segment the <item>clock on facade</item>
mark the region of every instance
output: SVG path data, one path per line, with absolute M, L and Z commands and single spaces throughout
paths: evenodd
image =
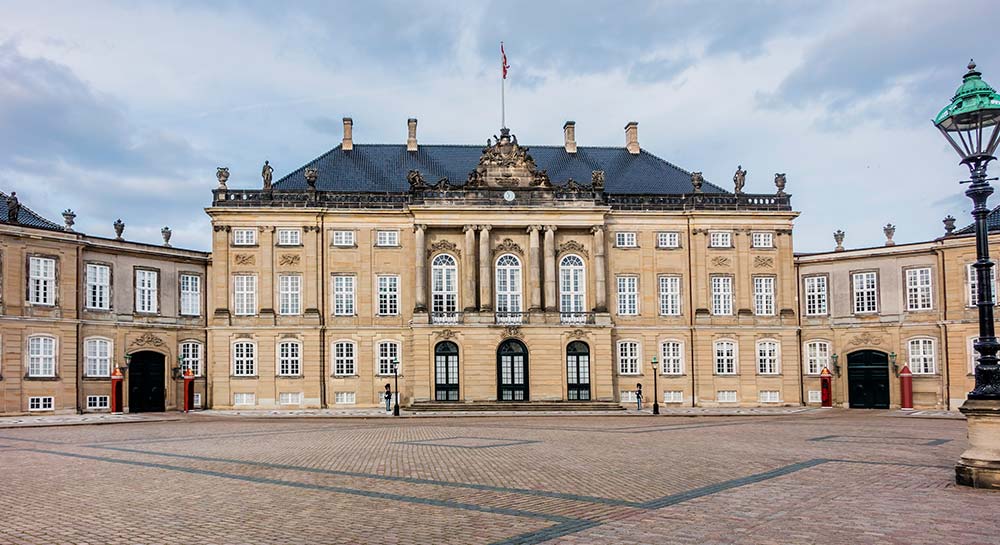
M 514 201 L 515 197 L 515 193 L 510 190 L 508 190 L 504 192 L 503 197 L 505 201 L 510 202 Z

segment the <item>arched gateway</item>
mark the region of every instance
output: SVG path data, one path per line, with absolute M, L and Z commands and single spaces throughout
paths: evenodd
M 128 367 L 128 407 L 130 413 L 147 412 L 163 412 L 165 408 L 165 393 L 166 373 L 165 358 L 163 354 L 151 351 L 142 351 L 132 353 Z
M 435 401 L 457 401 L 459 397 L 459 384 L 458 380 L 459 366 L 459 350 L 455 343 L 448 341 L 442 341 L 435 346 L 434 364 L 435 370 Z
M 514 339 L 509 339 L 500 344 L 497 353 L 497 382 L 498 388 L 497 397 L 498 401 L 529 401 L 528 380 L 528 351 L 523 343 Z
M 889 382 L 888 357 L 886 353 L 874 350 L 861 350 L 848 354 L 849 407 L 854 408 L 865 408 L 888 409 L 890 404 L 889 391 Z

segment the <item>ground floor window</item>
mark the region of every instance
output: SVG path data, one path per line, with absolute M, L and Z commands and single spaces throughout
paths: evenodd
M 193 396 L 193 406 L 197 408 L 201 408 L 202 406 L 202 401 L 201 394 L 199 393 L 194 393 Z
M 29 397 L 29 411 L 49 411 L 54 409 L 54 398 L 50 396 L 40 396 L 36 397 Z
M 105 395 L 92 395 L 87 397 L 87 409 L 93 410 L 108 409 L 109 407 L 109 396 Z
M 761 390 L 759 393 L 759 401 L 763 403 L 773 403 L 780 402 L 780 392 L 776 390 Z
M 717 402 L 737 402 L 737 392 L 734 390 L 721 390 L 717 392 Z
M 683 398 L 683 391 L 664 391 L 664 403 L 682 403 L 684 399 Z
M 280 392 L 279 395 L 279 405 L 301 405 L 302 399 L 302 392 Z
M 335 404 L 356 404 L 356 392 L 335 392 Z
M 245 406 L 251 406 L 256 404 L 255 393 L 234 393 L 234 405 Z

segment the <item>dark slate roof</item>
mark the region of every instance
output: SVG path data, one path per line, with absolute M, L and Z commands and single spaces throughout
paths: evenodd
M 1000 231 L 1000 204 L 991 211 L 987 217 L 987 224 L 988 232 L 993 232 Z M 975 234 L 975 224 L 973 223 L 963 228 L 955 230 L 953 233 L 954 235 Z
M 18 216 L 18 224 L 24 226 L 45 229 L 63 231 L 63 226 L 59 225 L 44 218 L 28 208 L 22 202 Z M 8 220 L 7 194 L 0 191 L 0 223 L 7 224 L 11 224 Z
M 405 145 L 375 144 L 355 144 L 352 151 L 343 151 L 339 145 L 311 162 L 283 177 L 274 184 L 275 189 L 296 190 L 308 188 L 303 174 L 307 167 L 318 167 L 317 189 L 323 191 L 400 193 L 410 191 L 406 176 L 410 170 L 419 170 L 428 183 L 435 183 L 444 177 L 456 185 L 464 184 L 470 172 L 478 165 L 483 146 L 465 145 L 420 145 L 417 152 L 408 152 Z M 603 170 L 605 174 L 605 192 L 611 194 L 681 194 L 692 192 L 689 172 L 645 151 L 633 155 L 624 148 L 579 146 L 576 154 L 567 153 L 563 146 L 527 146 L 539 170 L 546 170 L 553 184 L 561 185 L 571 178 L 580 183 L 589 184 L 593 170 Z M 728 193 L 717 186 L 704 182 L 704 193 Z

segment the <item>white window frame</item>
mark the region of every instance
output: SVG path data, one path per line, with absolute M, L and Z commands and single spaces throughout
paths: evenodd
M 617 348 L 616 352 L 618 365 L 618 374 L 625 376 L 636 376 L 641 374 L 642 365 L 641 342 L 634 340 L 621 340 L 617 342 Z
M 636 392 L 633 388 L 633 390 L 620 390 L 619 395 L 619 403 L 636 403 Z
M 354 230 L 334 230 L 332 237 L 332 242 L 333 246 L 342 247 L 352 247 L 356 245 L 355 234 Z
M 242 376 L 253 377 L 257 376 L 257 346 L 256 342 L 243 340 L 239 340 L 232 343 L 232 372 L 233 376 Z
M 238 316 L 253 316 L 257 314 L 257 276 L 250 274 L 237 274 L 233 276 L 233 294 L 234 314 Z
M 33 412 L 54 411 L 54 396 L 32 396 L 28 398 L 28 408 L 29 412 Z
M 84 376 L 89 377 L 110 377 L 114 352 L 112 339 L 102 337 L 90 337 L 84 340 Z
M 907 342 L 908 365 L 911 372 L 915 375 L 933 375 L 937 373 L 937 344 L 935 339 L 928 337 L 909 338 Z
M 713 369 L 715 375 L 719 375 L 734 376 L 738 374 L 739 364 L 739 349 L 737 341 L 733 339 L 719 339 L 713 342 Z
M 94 263 L 86 263 L 86 308 L 89 310 L 110 310 L 111 306 L 111 268 L 108 264 Z
M 813 276 L 806 276 L 803 281 L 804 282 L 805 304 L 805 314 L 808 316 L 823 316 L 828 314 L 828 277 L 824 275 L 815 275 Z
M 302 342 L 295 340 L 285 340 L 278 343 L 276 347 L 276 366 L 277 376 L 290 377 L 302 376 Z
M 395 316 L 399 315 L 400 288 L 400 277 L 397 275 L 376 275 L 376 283 L 378 299 L 377 316 Z
M 233 395 L 233 406 L 256 406 L 256 394 L 251 392 L 235 392 Z M 241 399 L 244 402 L 240 402 Z
M 299 246 L 302 244 L 301 239 L 301 229 L 295 228 L 277 228 L 277 246 Z
M 974 376 L 976 366 L 979 354 L 975 349 L 975 343 L 978 337 L 979 336 L 974 336 L 967 339 L 967 348 L 968 370 L 968 375 Z
M 931 267 L 918 267 L 905 269 L 906 295 L 907 311 L 922 311 L 933 310 L 933 286 L 932 271 Z
M 136 268 L 134 274 L 135 312 L 145 314 L 154 314 L 158 313 L 158 299 L 159 271 L 148 269 Z
M 356 392 L 350 391 L 335 391 L 335 404 L 340 405 L 351 405 L 356 404 Z
M 617 294 L 617 314 L 621 316 L 635 316 L 639 315 L 639 276 L 631 275 L 616 276 Z
M 805 343 L 805 367 L 804 371 L 806 375 L 817 375 L 821 374 L 824 368 L 829 369 L 830 365 L 832 349 L 832 345 L 829 341 L 823 340 L 810 340 Z
M 776 311 L 775 307 L 776 279 L 774 276 L 765 276 L 761 275 L 752 277 L 754 293 L 755 316 L 774 316 Z
M 969 298 L 968 303 L 968 307 L 973 308 L 977 306 L 978 288 L 978 279 L 976 271 L 974 267 L 974 262 L 966 265 L 967 271 L 968 293 Z M 992 290 L 991 292 L 995 301 L 997 296 L 996 283 L 996 265 L 990 269 L 990 271 Z
M 458 315 L 458 260 L 452 254 L 442 253 L 434 256 L 432 260 L 431 273 L 431 309 L 433 322 L 441 323 L 453 323 L 457 321 Z
M 781 394 L 780 390 L 758 390 L 758 401 L 761 403 L 781 403 Z M 774 394 L 773 396 L 769 394 Z
M 204 348 L 201 342 L 193 340 L 185 340 L 180 343 L 178 352 L 181 356 L 181 367 L 182 371 L 190 368 L 194 376 L 198 377 L 203 376 L 204 371 L 203 366 Z
M 291 406 L 299 406 L 302 404 L 303 394 L 302 392 L 279 392 L 278 401 L 278 405 Z
M 29 302 L 33 305 L 55 306 L 57 284 L 56 277 L 56 259 L 50 257 L 36 256 L 29 256 Z
M 180 295 L 180 314 L 184 316 L 201 316 L 201 275 L 183 273 L 179 275 Z
M 733 290 L 733 277 L 728 275 L 711 275 L 710 277 L 712 300 L 712 314 L 716 316 L 732 316 L 734 295 Z
M 400 247 L 399 238 L 399 230 L 376 230 L 376 247 Z
M 757 364 L 757 374 L 762 375 L 779 375 L 781 372 L 781 346 L 779 341 L 775 339 L 761 339 L 756 342 L 755 349 Z
M 739 403 L 739 398 L 737 390 L 717 390 L 717 395 L 716 399 L 717 403 Z M 732 394 L 731 396 L 727 394 Z M 725 396 L 722 394 L 726 394 Z
M 770 232 L 751 232 L 751 247 L 759 249 L 761 248 L 774 249 L 774 233 Z
M 673 339 L 668 339 L 660 342 L 660 371 L 662 375 L 669 375 L 678 376 L 684 374 L 684 346 L 682 341 Z
M 354 316 L 356 313 L 356 277 L 352 275 L 337 274 L 332 276 L 332 282 L 333 312 L 334 316 Z
M 58 338 L 52 335 L 40 334 L 27 336 L 25 349 L 27 374 L 30 377 L 56 377 L 58 372 Z
M 657 247 L 663 249 L 671 249 L 680 247 L 680 233 L 676 231 L 664 231 L 657 233 Z
M 677 275 L 662 275 L 658 277 L 659 297 L 659 310 L 661 316 L 680 316 L 682 303 L 681 296 L 681 277 Z
M 709 248 L 733 248 L 732 239 L 732 231 L 716 230 L 714 231 L 709 231 Z
M 110 408 L 110 397 L 107 395 L 88 395 L 86 399 L 86 410 L 104 410 Z
M 235 228 L 232 230 L 233 236 L 233 246 L 255 246 L 257 243 L 257 236 L 258 228 Z
M 878 297 L 879 284 L 877 271 L 860 271 L 851 274 L 852 288 L 852 297 L 854 314 L 873 314 L 879 312 Z
M 615 233 L 615 246 L 618 248 L 634 248 L 638 247 L 637 238 L 637 233 L 633 231 L 620 231 Z
M 495 276 L 495 310 L 498 321 L 502 323 L 521 323 L 523 308 L 522 281 L 522 261 L 517 255 L 506 253 L 497 257 L 494 264 Z
M 279 300 L 278 311 L 279 315 L 301 315 L 302 286 L 302 275 L 298 274 L 283 274 L 278 277 Z
M 353 376 L 357 375 L 357 342 L 352 340 L 347 340 L 344 339 L 335 341 L 332 346 L 333 364 L 333 372 L 334 376 Z
M 196 408 L 201 408 L 202 406 L 202 398 L 201 393 L 197 392 L 193 393 L 193 407 Z
M 376 343 L 376 362 L 377 366 L 376 371 L 377 376 L 393 376 L 392 361 L 395 357 L 397 364 L 397 374 L 402 376 L 402 346 L 399 341 L 391 340 L 386 340 Z
M 684 394 L 683 390 L 668 390 L 663 392 L 663 403 L 684 403 Z
M 560 258 L 559 286 L 560 292 L 560 311 L 563 321 L 576 321 L 581 322 L 585 321 L 586 303 L 586 263 L 582 257 L 576 254 L 567 254 Z

